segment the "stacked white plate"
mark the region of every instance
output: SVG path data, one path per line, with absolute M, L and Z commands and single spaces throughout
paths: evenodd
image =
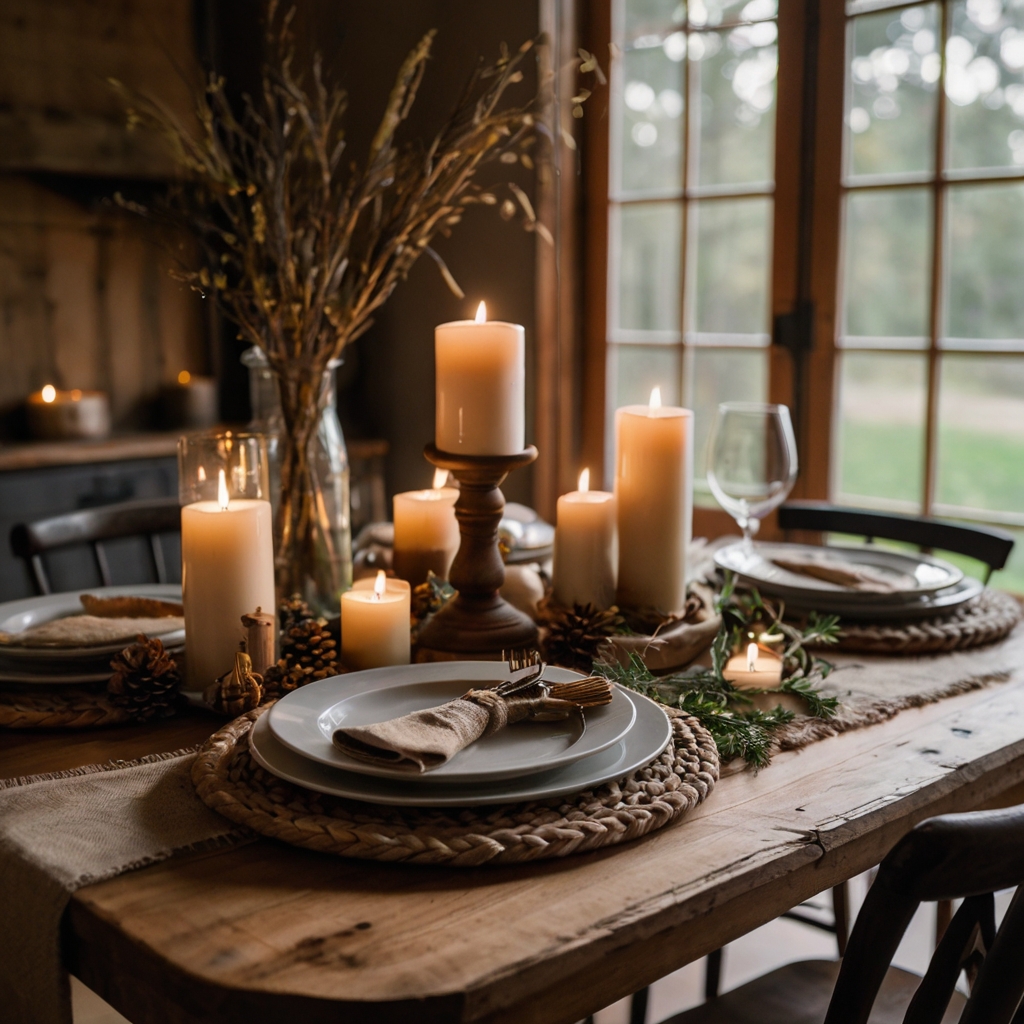
M 383 668 L 334 677 L 299 688 L 281 699 L 259 719 L 249 738 L 252 755 L 264 768 L 283 779 L 323 793 L 381 804 L 415 806 L 467 806 L 544 799 L 579 792 L 616 779 L 652 761 L 670 741 L 670 722 L 655 702 L 615 686 L 612 703 L 559 722 L 521 722 L 472 744 L 438 769 L 422 774 L 365 764 L 346 756 L 331 740 L 339 727 L 371 724 L 440 705 L 474 688 L 493 686 L 509 677 L 506 664 L 495 662 L 446 662 Z M 578 672 L 548 667 L 543 678 L 551 683 L 582 678 Z
M 872 545 L 836 545 L 824 547 L 776 543 L 756 543 L 749 550 L 740 542 L 722 548 L 715 553 L 715 563 L 721 569 L 735 573 L 741 581 L 765 594 L 780 597 L 792 609 L 837 614 L 844 618 L 868 620 L 921 618 L 950 611 L 980 594 L 985 587 L 981 581 L 968 577 L 951 563 L 928 555 L 897 551 Z M 847 567 L 851 565 L 863 567 L 882 580 L 890 580 L 895 589 L 883 592 L 857 589 L 791 571 L 774 560 L 813 559 L 827 563 L 830 558 Z
M 0 644 L 0 684 L 63 685 L 105 681 L 111 676 L 110 661 L 113 655 L 132 642 L 134 637 L 124 641 L 79 647 L 37 647 Z M 85 590 L 47 595 L 0 604 L 0 631 L 15 634 L 50 621 L 85 613 L 79 598 Z M 103 597 L 131 596 L 181 601 L 181 587 L 175 584 L 155 584 L 92 588 L 88 593 Z M 174 629 L 162 634 L 156 634 L 168 650 L 174 651 L 184 645 L 184 629 Z

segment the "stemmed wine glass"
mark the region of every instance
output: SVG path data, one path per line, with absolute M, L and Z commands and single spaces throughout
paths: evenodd
M 737 522 L 743 533 L 744 550 L 752 551 L 751 538 L 757 533 L 761 521 L 788 496 L 795 482 L 798 471 L 797 449 L 788 407 L 784 405 L 741 402 L 726 402 L 719 405 L 709 440 L 707 475 L 708 483 L 717 501 Z

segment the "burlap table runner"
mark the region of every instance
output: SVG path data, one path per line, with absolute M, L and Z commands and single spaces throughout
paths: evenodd
M 250 834 L 209 809 L 196 796 L 189 775 L 194 752 L 174 752 L 132 762 L 90 767 L 53 775 L 0 781 L 0 990 L 3 1002 L 0 1018 L 21 1024 L 71 1024 L 70 988 L 59 950 L 59 922 L 74 890 L 187 851 L 247 840 Z

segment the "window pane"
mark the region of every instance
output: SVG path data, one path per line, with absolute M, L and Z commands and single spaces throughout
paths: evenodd
M 619 277 L 617 326 L 625 329 L 646 330 L 679 330 L 679 314 L 681 225 L 681 205 L 676 203 L 645 203 L 620 207 L 617 211 L 619 223 L 619 256 L 611 262 Z
M 930 258 L 931 237 L 930 196 L 928 190 L 916 188 L 852 193 L 847 196 L 844 255 L 844 285 L 845 335 L 884 337 L 923 337 L 929 334 Z
M 925 356 L 847 351 L 841 355 L 839 400 L 833 464 L 836 468 L 837 499 L 860 505 L 877 505 L 916 511 L 920 510 L 923 484 L 927 373 L 927 361 Z
M 622 9 L 624 42 L 627 46 L 636 43 L 649 44 L 656 43 L 677 24 L 681 24 L 685 17 L 685 9 L 679 0 L 622 0 Z
M 689 54 L 697 72 L 700 104 L 693 109 L 692 123 L 693 137 L 698 143 L 697 183 L 702 186 L 729 184 L 771 182 L 774 176 L 775 91 L 777 67 L 776 26 L 771 20 L 725 32 L 694 33 L 689 36 Z
M 660 387 L 664 404 L 679 404 L 680 360 L 681 349 L 676 346 L 615 345 L 610 347 L 611 364 L 609 368 L 614 374 L 614 399 L 612 411 L 616 408 L 630 404 L 648 404 L 652 389 L 656 386 Z
M 772 204 L 769 198 L 748 198 L 733 200 L 703 200 L 690 204 L 689 311 L 690 329 L 700 332 L 759 334 L 767 331 L 769 312 L 769 279 L 772 220 Z
M 948 98 L 949 164 L 950 168 L 1008 168 L 1024 171 L 1024 10 L 1017 4 L 968 0 L 953 5 L 951 33 L 946 49 L 946 93 Z
M 712 27 L 720 24 L 727 20 L 757 21 L 773 18 L 777 12 L 777 0 L 691 0 L 689 7 L 689 17 L 691 25 L 695 27 Z
M 1024 339 L 1024 291 L 1021 281 L 1024 228 L 1024 184 L 1002 184 L 998 185 L 950 187 L 947 200 L 948 250 L 946 261 L 945 312 L 945 334 L 954 338 Z
M 937 5 L 929 4 L 857 17 L 851 24 L 852 37 L 850 75 L 847 87 L 847 132 L 848 174 L 854 176 L 928 171 L 934 168 L 934 136 L 941 61 L 938 49 L 939 26 Z
M 1024 512 L 1024 358 L 947 355 L 942 358 L 939 403 L 937 502 L 967 508 L 1018 513 Z
M 627 193 L 682 188 L 683 85 L 685 44 L 678 50 L 667 40 L 665 44 L 627 51 L 622 58 L 619 80 L 622 93 L 618 100 L 621 117 L 619 132 L 621 143 L 620 188 Z
M 686 401 L 693 410 L 695 417 L 694 461 L 695 499 L 704 507 L 718 507 L 705 482 L 708 438 L 719 402 L 729 401 L 767 401 L 768 354 L 766 350 L 698 348 L 692 350 L 689 378 L 686 389 Z

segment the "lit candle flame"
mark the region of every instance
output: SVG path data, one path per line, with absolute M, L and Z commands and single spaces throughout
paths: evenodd
M 747 672 L 754 672 L 756 669 L 756 663 L 758 652 L 758 646 L 756 642 L 751 642 L 747 648 Z
M 486 322 L 487 318 L 485 301 L 480 301 L 475 317 L 475 322 L 480 323 Z
M 178 383 L 184 385 L 189 383 L 191 379 L 191 375 L 189 371 L 185 370 L 179 372 L 177 377 Z
M 43 402 L 48 404 L 54 402 L 56 395 L 56 390 L 53 385 L 47 384 L 41 389 L 41 397 Z
M 207 479 L 206 471 L 204 466 L 200 465 L 197 471 L 197 478 L 200 483 L 205 482 Z
M 386 574 L 384 570 L 378 570 L 373 589 L 373 599 L 379 602 L 385 593 L 387 584 L 386 579 Z
M 434 473 L 432 486 L 434 490 L 438 490 L 444 487 L 447 482 L 448 476 L 448 471 L 443 469 L 437 468 Z
M 229 495 L 226 480 L 225 470 L 220 468 L 218 479 L 218 503 L 221 510 L 227 510 L 229 506 Z
M 578 491 L 585 493 L 589 491 L 590 487 L 590 473 L 589 468 L 584 468 L 579 475 L 578 487 Z
M 649 407 L 653 409 L 662 407 L 662 400 L 660 386 L 655 386 L 652 390 L 649 402 Z

